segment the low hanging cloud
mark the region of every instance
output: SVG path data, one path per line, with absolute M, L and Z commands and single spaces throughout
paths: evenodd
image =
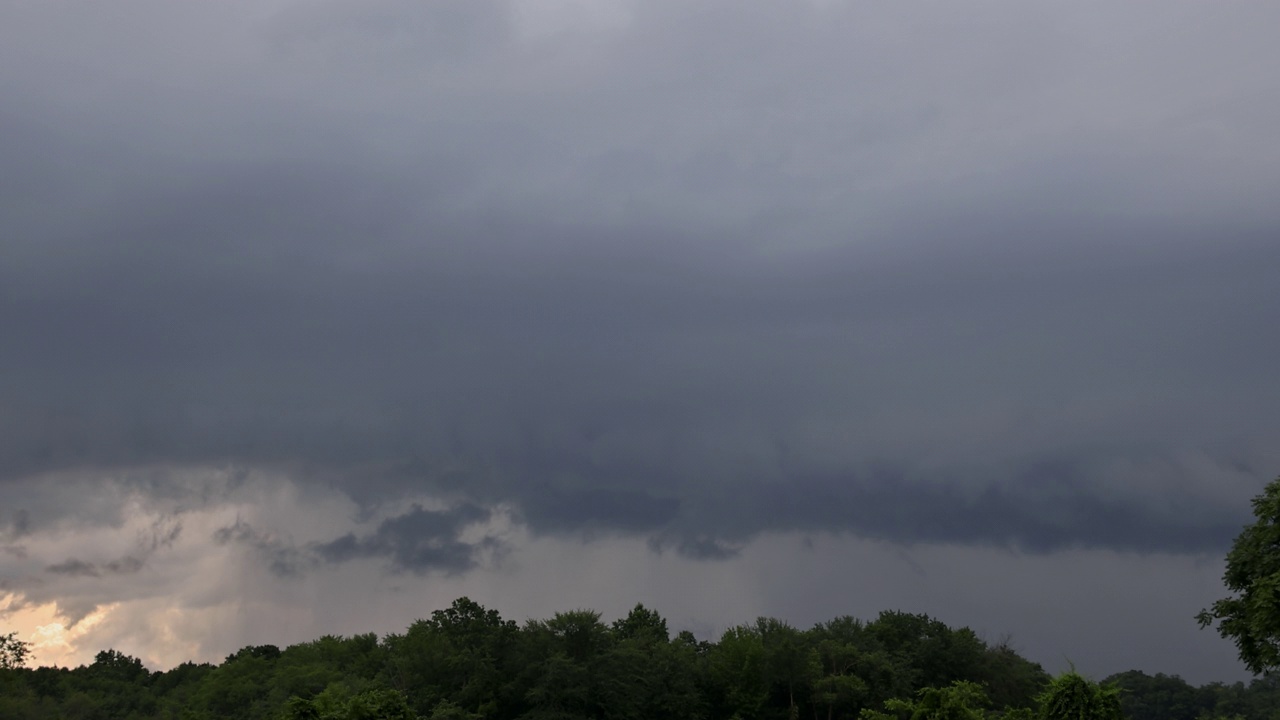
M 354 533 L 349 533 L 329 542 L 316 545 L 310 549 L 325 562 L 340 563 L 363 558 L 387 558 L 395 570 L 420 573 L 439 571 L 458 573 L 473 569 L 478 565 L 478 554 L 483 547 L 496 545 L 499 541 L 490 535 L 475 543 L 465 542 L 458 538 L 466 527 L 489 520 L 492 514 L 487 510 L 471 504 L 463 504 L 446 510 L 432 511 L 415 504 L 409 512 L 382 521 L 373 533 L 359 537 Z

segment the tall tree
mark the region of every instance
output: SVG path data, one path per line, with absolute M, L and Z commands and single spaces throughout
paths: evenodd
M 964 627 L 954 630 L 941 621 L 924 614 L 914 614 L 897 611 L 884 611 L 868 626 L 868 630 L 880 643 L 897 657 L 907 669 L 910 690 L 917 690 L 926 687 L 941 687 L 958 680 L 983 681 L 976 669 L 981 665 L 986 647 L 971 629 Z
M 0 636 L 0 669 L 15 669 L 25 667 L 30 651 L 30 644 L 18 639 L 16 631 Z
M 760 637 L 763 650 L 762 662 L 766 684 L 775 688 L 784 689 L 788 705 L 787 716 L 792 720 L 798 718 L 800 701 L 808 698 L 809 685 L 821 672 L 818 654 L 809 646 L 805 635 L 787 623 L 777 619 L 761 617 L 757 620 L 756 629 Z
M 514 622 L 502 619 L 499 613 L 464 597 L 456 600 L 449 608 L 434 611 L 429 619 L 415 621 L 404 635 L 391 635 L 386 639 L 388 658 L 386 673 L 391 685 L 405 691 L 417 712 L 424 715 L 431 713 L 443 701 L 448 700 L 466 711 L 486 715 L 493 715 L 502 703 L 505 675 L 503 665 L 518 628 Z
M 645 608 L 643 604 L 638 603 L 625 618 L 618 619 L 611 626 L 612 631 L 621 639 L 634 639 L 659 640 L 666 642 L 669 638 L 669 630 L 665 619 L 655 611 Z
M 821 672 L 813 684 L 813 699 L 815 704 L 825 707 L 827 720 L 833 720 L 837 717 L 855 716 L 868 697 L 869 689 L 867 681 L 858 675 L 858 671 L 870 654 L 871 639 L 863 622 L 847 615 L 815 626 L 810 632 L 817 649 Z
M 977 678 L 986 689 L 994 707 L 1030 708 L 1035 705 L 1035 699 L 1051 678 L 1040 665 L 1024 658 L 1013 649 L 1009 639 L 1003 639 L 994 645 L 987 647 L 977 668 Z
M 601 620 L 598 612 L 587 610 L 575 610 L 555 614 L 550 620 L 527 622 L 522 635 L 522 643 L 527 654 L 525 673 L 528 680 L 528 689 L 524 695 L 530 709 L 524 717 L 563 720 L 579 718 L 627 717 L 634 707 L 611 706 L 608 701 L 629 695 L 612 687 L 604 659 L 616 640 Z
M 725 717 L 735 717 L 741 720 L 756 720 L 762 717 L 769 697 L 769 688 L 765 681 L 764 650 L 762 639 L 756 627 L 749 625 L 739 625 L 727 629 L 722 635 L 718 643 L 713 644 L 708 652 L 709 669 L 717 697 L 718 715 Z
M 1235 540 L 1226 560 L 1224 583 L 1235 595 L 1220 600 L 1198 614 L 1197 619 L 1203 629 L 1217 622 L 1217 630 L 1222 636 L 1233 640 L 1246 667 L 1257 675 L 1280 669 L 1280 477 L 1267 485 L 1262 493 L 1253 499 L 1252 506 L 1256 521 L 1246 527 Z

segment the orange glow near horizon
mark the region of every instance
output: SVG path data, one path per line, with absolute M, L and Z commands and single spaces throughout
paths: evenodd
M 78 647 L 78 641 L 103 621 L 116 608 L 116 604 L 101 606 L 69 628 L 55 601 L 10 610 L 18 601 L 16 595 L 10 594 L 0 598 L 0 615 L 6 626 L 17 633 L 20 640 L 31 643 L 32 654 L 28 663 L 33 666 L 56 666 L 71 667 L 92 662 L 96 649 Z

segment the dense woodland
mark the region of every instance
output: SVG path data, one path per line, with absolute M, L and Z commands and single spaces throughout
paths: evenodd
M 1051 708 L 1052 703 L 1098 701 L 1103 709 L 1092 716 L 1149 720 L 1193 720 L 1209 718 L 1280 720 L 1280 677 L 1270 675 L 1247 684 L 1191 686 L 1179 678 L 1131 671 L 1092 684 L 1072 672 L 1054 679 L 1004 643 L 989 645 L 968 628 L 954 629 L 925 615 L 886 611 L 870 622 L 843 616 L 804 631 L 771 617 L 727 630 L 716 642 L 700 641 L 687 631 L 671 636 L 664 618 L 641 605 L 610 625 L 593 611 L 576 610 L 519 625 L 465 598 L 411 625 L 404 634 L 327 637 L 282 649 L 269 645 L 245 647 L 216 665 L 187 663 L 165 672 L 149 672 L 138 659 L 110 650 L 99 653 L 92 664 L 75 668 L 23 668 L 22 646 L 10 642 L 8 662 L 0 665 L 0 718 L 16 720 L 56 718 L 106 720 L 141 718 L 315 720 L 337 718 L 648 719 L 765 719 L 769 718 L 955 720 L 1052 718 L 1077 711 Z

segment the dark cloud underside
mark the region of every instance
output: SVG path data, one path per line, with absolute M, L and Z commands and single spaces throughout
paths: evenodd
M 1215 19 L 1198 31 L 1223 52 L 1199 62 L 1117 9 L 1103 22 L 1064 9 L 1020 9 L 1001 19 L 934 6 L 932 19 L 844 6 L 707 5 L 705 14 L 671 3 L 625 8 L 562 36 L 547 30 L 565 17 L 525 15 L 508 3 L 296 4 L 230 23 L 224 12 L 128 4 L 154 33 L 100 8 L 84 18 L 12 5 L 7 27 L 66 31 L 49 48 L 14 33 L 2 56 L 0 284 L 0 479 L 87 468 L 219 466 L 281 468 L 318 487 L 339 487 L 366 508 L 433 495 L 476 514 L 507 503 L 537 534 L 635 534 L 698 557 L 721 557 L 765 530 L 825 530 L 902 542 L 993 544 L 1045 551 L 1079 546 L 1182 553 L 1220 550 L 1244 517 L 1243 499 L 1275 471 L 1277 326 L 1275 169 L 1265 152 L 1280 106 L 1266 99 L 1275 79 L 1240 64 L 1250 49 L 1271 52 L 1269 40 Z M 469 569 L 475 548 L 457 538 L 472 518 L 421 511 L 313 549 L 324 560 L 383 558 L 397 569 Z M 315 557 L 243 527 L 222 539 L 268 549 L 283 574 Z M 110 572 L 70 559 L 50 573 Z M 1129 33 L 1140 35 L 1147 55 L 1127 55 Z M 944 29 L 953 21 L 984 43 Z
M 476 567 L 477 546 L 461 541 L 457 538 L 467 526 L 487 520 L 490 512 L 473 505 L 466 504 L 444 511 L 433 511 L 417 506 L 405 514 L 383 521 L 374 533 L 364 537 L 348 534 L 330 542 L 318 545 L 312 549 L 324 561 L 338 563 L 363 558 L 388 557 L 395 569 L 419 572 L 438 570 L 460 572 Z M 489 537 L 481 545 L 493 542 Z

